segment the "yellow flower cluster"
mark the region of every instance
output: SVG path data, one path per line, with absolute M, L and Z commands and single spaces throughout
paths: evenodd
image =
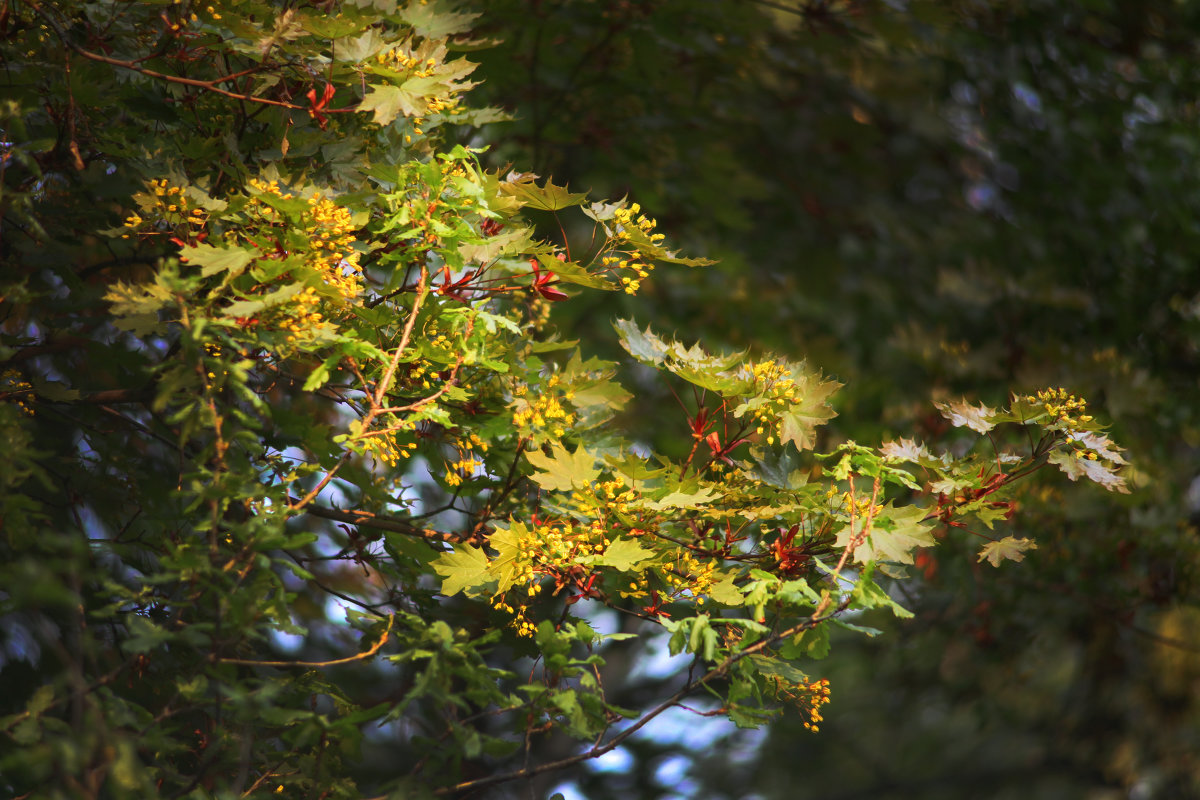
M 313 249 L 312 264 L 325 283 L 347 298 L 357 297 L 363 289 L 362 268 L 359 262 L 360 254 L 352 247 L 356 227 L 349 211 L 318 193 L 307 199 L 308 207 L 302 218 L 305 232 Z M 292 199 L 295 195 L 282 189 L 277 181 L 265 181 L 255 178 L 248 181 L 249 186 L 261 194 L 272 195 L 281 199 Z M 250 205 L 260 217 L 269 222 L 279 222 L 278 212 L 257 196 L 250 198 Z
M 664 577 L 671 591 L 671 597 L 678 598 L 689 592 L 702 605 L 703 595 L 707 593 L 714 583 L 715 562 L 710 560 L 701 561 L 690 551 L 682 549 L 676 551 L 675 568 L 664 572 Z
M 612 235 L 612 243 L 616 249 L 613 253 L 604 257 L 601 262 L 602 271 L 619 277 L 623 290 L 632 296 L 638 292 L 642 281 L 646 279 L 654 268 L 636 249 L 623 249 L 622 246 L 631 242 L 635 231 L 654 245 L 660 244 L 665 237 L 660 233 L 655 232 L 656 221 L 643 215 L 639 203 L 634 203 L 628 207 L 617 209 L 614 213 L 613 219 L 617 223 Z
M 169 234 L 179 238 L 190 238 L 194 234 L 201 233 L 206 223 L 206 211 L 193 205 L 185 194 L 183 187 L 171 184 L 167 179 L 149 181 L 148 189 L 152 204 L 141 209 L 142 213 L 132 213 L 124 220 L 124 227 L 145 236 L 161 234 Z M 121 238 L 129 238 L 131 234 L 123 234 Z
M 380 52 L 376 57 L 377 62 L 384 67 L 399 72 L 412 72 L 415 77 L 424 78 L 431 76 L 437 64 L 437 60 L 432 58 L 422 61 L 402 48 L 393 48 L 386 51 Z
M 1087 404 L 1085 400 L 1069 393 L 1062 387 L 1039 390 L 1036 396 L 1025 396 L 1026 403 L 1042 405 L 1047 413 L 1055 418 L 1055 422 L 1061 424 L 1069 431 L 1077 430 L 1081 424 L 1092 422 L 1093 417 L 1084 413 Z
M 637 493 L 631 489 L 621 490 L 624 485 L 622 481 L 615 480 L 601 482 L 597 484 L 597 496 L 601 497 L 606 500 L 609 508 L 617 513 L 627 513 L 629 503 L 636 499 Z
M 821 679 L 813 681 L 802 680 L 793 686 L 777 676 L 768 677 L 771 692 L 776 699 L 794 704 L 801 711 L 807 711 L 808 718 L 804 723 L 804 729 L 814 732 L 819 731 L 819 724 L 823 719 L 820 709 L 830 701 L 830 683 L 828 679 Z
M 513 616 L 511 624 L 519 637 L 532 638 L 536 632 L 536 627 L 526 616 L 527 606 L 519 605 L 515 608 L 501 597 L 493 598 L 492 608 L 503 611 Z M 538 584 L 534 584 L 532 588 L 536 589 Z M 536 591 L 530 591 L 532 596 Z
M 556 571 L 572 565 L 579 555 L 603 554 L 607 546 L 602 526 L 577 527 L 569 524 L 547 522 L 532 526 L 518 541 L 523 567 L 518 569 L 518 582 L 531 582 L 536 574 Z
M 804 727 L 814 733 L 821 729 L 819 724 L 825 719 L 821 714 L 821 706 L 829 702 L 829 678 L 823 678 L 819 680 L 812 681 L 807 684 L 800 684 L 798 688 L 802 688 L 809 695 L 809 721 L 804 723 Z
M 359 262 L 359 253 L 351 247 L 355 229 L 350 212 L 318 194 L 309 199 L 310 208 L 305 227 L 315 252 L 315 265 L 327 284 L 338 290 L 341 295 L 348 298 L 356 297 L 362 290 L 362 268 Z
M 413 424 L 389 415 L 383 418 L 387 427 L 380 430 L 363 433 L 361 420 L 351 421 L 349 428 L 349 432 L 354 442 L 360 446 L 362 454 L 372 456 L 391 467 L 395 467 L 401 459 L 411 458 L 417 447 L 415 441 L 399 442 L 397 436 L 414 430 Z
M 377 62 L 385 68 L 398 72 L 408 73 L 417 78 L 428 78 L 434 75 L 439 62 L 434 58 L 420 59 L 404 48 L 398 47 L 379 53 L 376 57 Z M 436 95 L 424 97 L 429 115 L 439 113 L 456 114 L 461 112 L 460 99 L 452 94 L 442 96 Z M 424 116 L 413 116 L 414 134 L 422 135 L 421 125 L 425 122 Z M 412 137 L 405 137 L 410 142 Z
M 14 403 L 27 415 L 33 416 L 34 412 L 25 399 L 33 393 L 31 384 L 23 378 L 17 370 L 9 369 L 0 374 L 0 399 Z
M 756 433 L 760 434 L 767 433 L 767 444 L 774 444 L 778 416 L 790 405 L 795 402 L 797 388 L 786 367 L 775 361 L 762 361 L 751 365 L 751 376 L 754 383 L 755 393 L 764 396 L 764 402 L 752 410 L 752 415 L 757 423 Z
M 463 481 L 474 477 L 476 470 L 484 467 L 484 462 L 469 456 L 465 456 L 454 462 L 447 462 L 444 482 L 451 487 L 462 485 Z
M 654 270 L 654 265 L 641 259 L 637 254 L 625 258 L 615 255 L 606 256 L 601 259 L 602 272 L 618 275 L 622 272 L 633 273 L 621 275 L 619 279 L 626 294 L 635 295 L 640 288 L 641 281 L 649 277 L 649 273 Z
M 656 221 L 641 214 L 640 204 L 634 203 L 627 208 L 617 209 L 614 213 L 614 218 L 618 225 L 614 234 L 614 241 L 619 242 L 628 241 L 631 237 L 631 231 L 635 229 L 641 232 L 652 242 L 657 244 L 665 238 L 663 234 L 654 232 Z
M 531 400 L 528 397 L 528 386 L 518 385 L 514 390 L 514 403 L 516 407 L 513 416 L 513 424 L 522 431 L 547 432 L 556 437 L 562 437 L 565 433 L 566 428 L 576 421 L 575 413 L 564 408 L 563 401 L 570 401 L 575 393 L 568 389 L 564 391 L 560 388 L 561 380 L 557 374 L 549 377 L 538 395 Z

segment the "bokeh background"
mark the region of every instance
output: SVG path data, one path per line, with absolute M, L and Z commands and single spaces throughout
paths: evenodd
M 1023 564 L 978 565 L 971 536 L 953 535 L 921 560 L 905 600 L 918 614 L 912 622 L 872 621 L 886 632 L 876 640 L 845 638 L 814 671 L 833 680 L 834 699 L 816 736 L 786 717 L 765 731 L 739 731 L 681 711 L 598 763 L 528 790 L 589 798 L 1040 799 L 1190 798 L 1200 796 L 1200 613 L 1196 584 L 1200 398 L 1200 5 L 1172 0 L 1017 1 L 655 0 L 490 0 L 476 3 L 482 32 L 500 43 L 477 54 L 483 99 L 513 112 L 486 156 L 497 166 L 512 163 L 601 196 L 631 195 L 684 250 L 720 259 L 715 268 L 660 271 L 638 296 L 580 308 L 555 308 L 555 322 L 566 335 L 605 348 L 611 319 L 628 315 L 714 348 L 760 347 L 808 360 L 845 383 L 827 442 L 917 436 L 934 444 L 946 431 L 931 402 L 963 395 L 996 405 L 1010 393 L 1058 385 L 1085 396 L 1131 455 L 1131 494 L 1114 496 L 1053 480 L 1028 487 L 1013 532 L 1036 538 L 1040 547 Z M 680 448 L 688 432 L 662 424 L 669 394 L 632 376 L 631 422 L 664 451 Z M 646 651 L 609 665 L 631 702 L 671 678 L 670 664 Z

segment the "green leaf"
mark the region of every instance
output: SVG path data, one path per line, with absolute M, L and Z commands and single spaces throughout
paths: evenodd
M 1026 538 L 1017 538 L 1010 536 L 998 541 L 989 542 L 979 552 L 978 561 L 988 560 L 997 569 L 1002 561 L 1007 560 L 1018 562 L 1023 561 L 1025 554 L 1028 550 L 1037 549 L 1037 545 L 1033 540 Z
M 498 528 L 489 536 L 488 543 L 497 553 L 488 566 L 488 571 L 497 581 L 496 592 L 505 592 L 514 585 L 518 562 L 523 558 L 519 542 L 521 537 L 528 534 L 528 530 L 522 522 L 512 521 L 508 529 Z
M 935 405 L 952 424 L 958 427 L 967 427 L 983 435 L 996 426 L 992 418 L 997 414 L 997 410 L 981 404 L 977 407 L 969 405 L 963 400 L 947 403 L 935 403 Z
M 371 28 L 358 36 L 341 38 L 334 42 L 332 49 L 336 60 L 342 62 L 359 63 L 367 60 L 386 48 L 388 44 L 377 28 Z
M 790 442 L 800 451 L 812 449 L 816 445 L 815 429 L 834 417 L 836 413 L 828 403 L 830 396 L 843 386 L 837 381 L 822 379 L 820 375 L 810 371 L 802 364 L 792 366 L 791 378 L 796 384 L 796 400 L 780 414 L 780 437 L 782 442 Z
M 735 583 L 736 572 L 719 572 L 715 575 L 720 575 L 720 579 L 713 583 L 709 588 L 707 594 L 710 599 L 723 605 L 736 607 L 743 605 L 745 598 Z
M 373 112 L 373 122 L 383 126 L 389 125 L 402 113 L 408 117 L 420 116 L 428 110 L 427 100 L 423 96 L 403 87 L 389 84 L 378 85 L 373 83 L 358 108 L 359 112 Z
M 443 577 L 442 593 L 449 596 L 462 592 L 470 594 L 469 590 L 487 583 L 491 577 L 489 573 L 489 562 L 483 550 L 466 543 L 457 545 L 455 551 L 442 553 L 438 558 L 431 562 L 434 570 Z
M 543 254 L 538 254 L 537 258 L 541 266 L 553 273 L 564 282 L 591 288 L 610 290 L 615 290 L 619 287 L 613 282 L 587 272 L 584 268 L 574 262 L 560 261 L 551 255 Z
M 231 248 L 217 247 L 202 243 L 194 246 L 189 245 L 181 248 L 179 256 L 181 262 L 194 266 L 200 266 L 202 276 L 207 277 L 224 272 L 230 273 L 230 277 L 241 274 L 247 265 L 257 258 L 253 252 L 240 248 Z
M 1107 490 L 1122 493 L 1130 493 L 1124 478 L 1116 474 L 1114 466 L 1101 460 L 1091 460 L 1078 451 L 1061 449 L 1051 452 L 1047 459 L 1049 463 L 1056 465 L 1070 480 L 1075 481 L 1081 476 L 1099 484 Z
M 641 569 L 634 569 L 635 565 L 654 557 L 654 552 L 643 547 L 636 541 L 623 537 L 619 537 L 609 542 L 602 556 L 594 563 L 599 566 L 608 566 L 622 572 L 635 571 L 641 571 Z
M 397 11 L 397 17 L 413 28 L 417 36 L 430 40 L 437 40 L 469 31 L 475 19 L 481 15 L 473 13 L 461 13 L 453 10 L 454 6 L 437 0 L 432 2 L 410 3 L 403 8 Z
M 305 284 L 297 282 L 282 287 L 265 295 L 251 299 L 237 301 L 230 304 L 220 312 L 227 318 L 240 318 L 249 317 L 264 309 L 280 305 L 285 303 L 305 289 Z
M 897 603 L 879 586 L 872 580 L 873 567 L 868 565 L 855 583 L 851 594 L 856 606 L 863 609 L 884 608 L 891 610 L 896 617 L 905 619 L 913 617 L 913 613 L 904 608 Z
M 526 451 L 526 457 L 532 465 L 542 471 L 533 474 L 532 479 L 544 488 L 553 491 L 569 491 L 573 488 L 587 486 L 599 476 L 600 470 L 595 467 L 596 459 L 580 445 L 573 454 L 557 441 L 549 445 L 551 453 L 547 455 L 537 450 Z
M 800 633 L 789 643 L 786 656 L 790 658 L 805 657 L 817 660 L 825 658 L 830 653 L 829 625 L 821 624 Z
M 587 199 L 587 193 L 571 193 L 564 187 L 555 186 L 549 178 L 542 187 L 537 186 L 532 175 L 523 175 L 515 179 L 502 182 L 499 187 L 503 194 L 516 198 L 526 207 L 541 210 L 554 211 L 584 203 Z
M 632 320 L 618 319 L 613 325 L 620 337 L 620 345 L 635 358 L 650 365 L 657 365 L 663 363 L 670 346 L 647 328 L 644 333 Z
M 897 508 L 890 504 L 878 510 L 870 531 L 863 542 L 855 550 L 853 556 L 858 563 L 867 563 L 877 561 L 888 561 L 907 564 L 913 563 L 912 550 L 933 545 L 935 541 L 932 534 L 933 523 L 924 520 L 928 510 L 913 505 Z M 837 534 L 837 546 L 841 548 L 848 546 L 851 540 L 850 526 L 846 525 Z M 855 534 L 864 529 L 865 520 L 855 519 Z
M 701 487 L 693 491 L 685 491 L 681 487 L 669 492 L 659 499 L 644 503 L 646 508 L 657 511 L 664 511 L 670 509 L 679 509 L 694 508 L 711 502 L 722 496 L 711 487 Z

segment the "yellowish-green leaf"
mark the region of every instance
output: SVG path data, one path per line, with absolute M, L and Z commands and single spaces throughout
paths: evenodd
M 573 453 L 557 442 L 550 444 L 550 455 L 534 450 L 527 451 L 526 455 L 530 463 L 541 471 L 533 474 L 532 479 L 545 489 L 553 491 L 569 491 L 573 488 L 586 487 L 599 476 L 600 470 L 595 467 L 595 458 L 581 446 Z
M 988 542 L 979 552 L 979 563 L 986 559 L 994 567 L 999 567 L 1002 561 L 1007 560 L 1018 562 L 1023 560 L 1027 551 L 1037 549 L 1036 543 L 1031 539 L 1008 536 L 999 541 Z
M 604 553 L 595 563 L 600 566 L 608 566 L 623 572 L 631 571 L 640 571 L 646 567 L 637 568 L 634 566 L 648 560 L 654 556 L 654 552 L 643 547 L 636 541 L 622 537 L 618 537 L 609 543 Z
M 488 570 L 489 562 L 483 550 L 468 544 L 459 544 L 453 552 L 444 553 L 432 562 L 433 569 L 443 577 L 442 590 L 443 594 L 450 596 L 488 582 L 491 577 Z

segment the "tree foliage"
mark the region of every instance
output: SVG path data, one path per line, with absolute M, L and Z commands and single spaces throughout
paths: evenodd
M 517 112 L 503 151 L 573 183 L 640 197 L 677 239 L 720 258 L 720 265 L 677 282 L 666 273 L 652 288 L 661 325 L 701 324 L 739 348 L 751 342 L 796 349 L 846 383 L 828 434 L 866 441 L 915 437 L 932 447 L 946 431 L 942 417 L 925 413 L 930 398 L 999 404 L 1006 390 L 1062 385 L 1103 404 L 1134 465 L 1125 471 L 1131 494 L 1084 495 L 1031 481 L 1019 495 L 1014 535 L 1034 535 L 1039 546 L 1018 569 L 995 575 L 952 537 L 916 558 L 921 574 L 906 592 L 917 619 L 896 624 L 874 619 L 887 637 L 837 640 L 822 673 L 836 676 L 837 701 L 822 734 L 797 747 L 798 726 L 785 718 L 752 752 L 734 735 L 699 756 L 678 742 L 629 749 L 630 778 L 603 771 L 577 778 L 585 796 L 794 797 L 798 782 L 813 796 L 896 798 L 1119 796 L 1190 797 L 1199 791 L 1197 676 L 1196 408 L 1196 245 L 1195 6 L 1167 3 L 831 3 L 817 2 L 597 4 L 516 2 L 487 4 L 486 25 L 503 44 L 480 54 L 488 80 L 479 91 Z M 666 769 L 691 758 L 685 780 Z
M 910 616 L 888 586 L 942 530 L 984 541 L 972 561 L 1022 560 L 1035 543 L 1005 531 L 1021 481 L 1048 468 L 1122 493 L 1124 457 L 1077 395 L 1044 386 L 989 405 L 950 399 L 938 405 L 953 432 L 932 446 L 910 437 L 864 444 L 824 433 L 840 384 L 793 354 L 707 345 L 704 325 L 669 335 L 653 320 L 621 319 L 568 341 L 554 320 L 602 295 L 634 299 L 671 271 L 691 277 L 707 260 L 681 255 L 637 201 L 597 201 L 547 177 L 488 165 L 484 146 L 503 111 L 468 104 L 475 67 L 465 54 L 484 46 L 475 15 L 438 3 L 265 4 L 234 0 L 217 4 L 20 3 L 5 18 L 1 432 L 10 466 L 3 475 L 1 780 L 8 794 L 56 796 L 448 796 L 553 771 L 611 751 L 660 714 L 687 701 L 750 728 L 793 706 L 808 729 L 819 728 L 830 682 L 809 675 L 807 660 L 828 650 L 832 626 L 872 635 L 859 616 L 873 609 Z M 603 664 L 661 631 L 686 662 L 686 676 L 630 709 L 614 702 Z M 626 413 L 632 384 L 653 381 L 674 397 L 647 412 L 685 446 L 652 449 Z M 538 760 L 540 743 L 560 732 L 584 742 L 560 760 Z M 596 355 L 608 341 L 628 353 L 625 365 Z M 623 386 L 617 372 L 641 364 Z

